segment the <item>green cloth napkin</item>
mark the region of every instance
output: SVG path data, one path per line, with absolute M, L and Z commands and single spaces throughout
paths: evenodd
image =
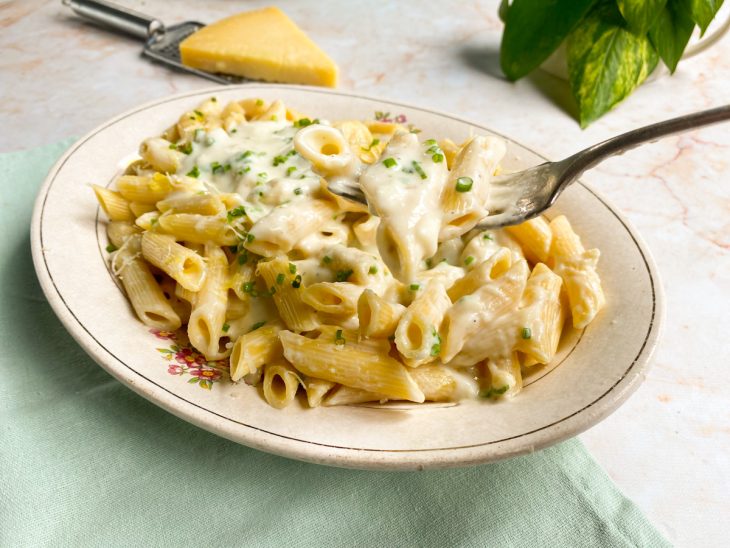
M 163 411 L 118 383 L 84 354 L 56 319 L 41 291 L 33 270 L 29 240 L 29 226 L 34 196 L 48 169 L 71 141 L 29 151 L 0 155 L 0 300 L 0 546 L 496 546 L 611 546 L 668 546 L 633 503 L 624 497 L 576 439 L 537 453 L 495 464 L 452 470 L 419 472 L 370 472 L 331 468 L 290 460 L 253 450 L 203 431 Z

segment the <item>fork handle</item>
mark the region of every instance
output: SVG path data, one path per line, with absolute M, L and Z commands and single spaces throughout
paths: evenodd
M 164 24 L 159 20 L 118 5 L 102 0 L 62 0 L 64 5 L 71 8 L 75 13 L 83 17 L 124 32 L 133 36 L 147 40 L 151 36 L 164 31 Z
M 730 120 L 730 105 L 702 111 L 639 128 L 625 133 L 592 146 L 562 161 L 566 164 L 571 164 L 563 175 L 565 182 L 572 182 L 585 171 L 594 167 L 599 163 L 610 156 L 619 155 L 640 145 L 668 136 L 708 125 Z

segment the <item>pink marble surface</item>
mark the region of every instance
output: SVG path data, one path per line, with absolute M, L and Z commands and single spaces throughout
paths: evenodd
M 730 344 L 726 328 L 730 314 L 730 124 L 670 138 L 608 161 L 584 178 L 622 210 L 640 231 L 656 258 L 667 296 L 667 321 L 654 364 L 643 386 L 612 416 L 580 437 L 622 490 L 635 501 L 669 540 L 679 546 L 722 546 L 730 536 L 730 377 L 727 373 Z M 419 2 L 301 2 L 282 0 L 277 3 L 337 61 L 342 70 L 341 89 L 391 98 L 453 113 L 486 124 L 555 159 L 622 131 L 677 115 L 726 103 L 730 94 L 730 37 L 703 54 L 682 64 L 676 76 L 660 78 L 642 87 L 617 109 L 583 132 L 559 105 L 568 105 L 566 84 L 542 72 L 513 85 L 499 77 L 497 52 L 501 33 L 496 0 L 453 3 Z M 137 104 L 176 92 L 210 86 L 205 80 L 171 71 L 140 58 L 140 42 L 81 23 L 59 1 L 27 0 L 0 3 L 0 116 L 3 121 L 0 151 L 25 149 L 86 132 L 106 119 Z M 181 1 L 176 2 L 123 0 L 123 4 L 155 16 L 169 24 L 189 19 L 211 21 L 248 7 L 264 6 L 269 2 Z

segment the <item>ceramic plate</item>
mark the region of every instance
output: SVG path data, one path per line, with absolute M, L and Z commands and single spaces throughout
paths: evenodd
M 187 92 L 143 105 L 105 123 L 74 144 L 51 170 L 37 198 L 32 225 L 32 247 L 36 271 L 48 300 L 65 327 L 94 360 L 131 389 L 180 418 L 244 445 L 293 458 L 339 466 L 379 469 L 416 469 L 468 465 L 493 461 L 539 449 L 578 434 L 610 414 L 640 385 L 656 343 L 663 312 L 661 290 L 653 261 L 637 233 L 620 214 L 590 188 L 579 182 L 567 190 L 547 217 L 566 213 L 587 247 L 598 247 L 602 253 L 599 269 L 608 304 L 586 330 L 565 335 L 554 363 L 525 377 L 525 389 L 512 401 L 468 401 L 457 404 L 393 405 L 366 405 L 309 409 L 297 403 L 281 411 L 268 406 L 254 387 L 230 382 L 224 363 L 206 363 L 180 335 L 150 331 L 135 316 L 108 270 L 104 221 L 88 183 L 109 184 L 130 159 L 143 139 L 159 134 L 182 114 L 213 94 L 223 101 L 248 97 L 278 98 L 308 115 L 329 119 L 386 117 L 420 129 L 429 137 L 450 137 L 458 143 L 474 131 L 490 135 L 491 130 L 452 116 L 394 102 L 334 91 L 279 85 L 248 85 Z M 542 162 L 544 158 L 506 137 L 509 151 L 502 166 L 513 171 Z

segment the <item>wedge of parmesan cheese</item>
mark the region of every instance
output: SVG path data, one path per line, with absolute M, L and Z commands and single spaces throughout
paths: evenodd
M 275 6 L 234 15 L 204 27 L 184 40 L 180 45 L 182 64 L 205 71 L 232 74 L 256 80 L 337 87 L 338 67 L 295 23 Z

